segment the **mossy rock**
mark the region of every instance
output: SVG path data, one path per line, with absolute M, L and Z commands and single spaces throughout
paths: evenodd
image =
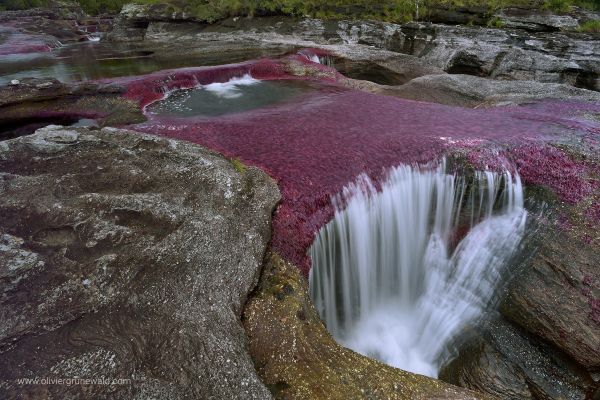
M 491 397 L 461 388 L 430 378 L 391 367 L 363 356 L 336 343 L 324 326 L 309 297 L 307 283 L 297 267 L 285 261 L 276 253 L 268 253 L 263 272 L 257 289 L 247 303 L 243 318 L 243 322 L 249 339 L 249 349 L 259 375 L 276 399 L 412 399 L 486 399 Z

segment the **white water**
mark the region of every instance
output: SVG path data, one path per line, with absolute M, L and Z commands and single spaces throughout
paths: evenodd
M 325 65 L 329 67 L 334 67 L 334 65 L 333 61 L 331 57 L 327 55 L 321 56 L 319 56 L 311 51 L 306 49 L 300 51 L 296 54 L 303 56 L 308 60 L 314 63 Z
M 391 170 L 380 192 L 376 192 L 372 183 L 365 175 L 349 186 L 333 201 L 336 212 L 333 220 L 320 231 L 310 251 L 313 264 L 310 276 L 311 296 L 322 318 L 337 341 L 358 352 L 399 368 L 434 377 L 448 355 L 448 345 L 465 325 L 476 322 L 495 303 L 495 295 L 505 278 L 507 261 L 513 256 L 524 235 L 526 215 L 523 204 L 523 190 L 518 176 L 488 172 L 477 173 L 470 186 L 461 178 L 445 173 L 443 165 L 436 169 L 401 166 Z M 465 237 L 452 249 L 452 236 L 458 228 L 469 229 Z
M 309 60 L 315 63 L 321 63 L 321 62 L 318 56 L 314 54 L 313 54 L 305 56 L 309 59 Z
M 202 88 L 215 94 L 220 97 L 230 99 L 237 98 L 242 96 L 242 92 L 239 90 L 241 86 L 248 86 L 257 84 L 261 82 L 261 81 L 254 78 L 249 74 L 246 74 L 241 77 L 235 77 L 226 82 L 221 83 L 217 82 L 201 86 Z

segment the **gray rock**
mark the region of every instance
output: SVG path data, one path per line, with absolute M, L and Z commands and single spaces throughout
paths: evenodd
M 598 278 L 598 267 L 600 263 L 600 255 L 596 246 L 586 245 L 560 229 L 542 229 L 538 234 L 539 248 L 535 257 L 522 266 L 522 272 L 509 288 L 507 297 L 501 306 L 501 312 L 510 320 L 523 327 L 528 331 L 546 340 L 565 352 L 582 365 L 591 370 L 600 369 L 600 314 L 598 305 L 600 296 L 600 282 Z
M 450 105 L 472 107 L 480 106 L 517 104 L 544 99 L 552 99 L 600 102 L 600 93 L 593 91 L 577 88 L 564 84 L 542 83 L 533 81 L 502 81 L 467 75 L 446 74 L 442 75 L 429 75 L 416 78 L 401 86 L 381 88 L 377 92 L 416 100 L 433 102 Z
M 407 53 L 415 55 L 432 64 L 450 73 L 463 73 L 482 76 L 488 76 L 495 79 L 528 80 L 551 83 L 565 83 L 594 90 L 600 90 L 600 42 L 594 35 L 584 34 L 571 34 L 555 32 L 547 33 L 530 33 L 520 30 L 482 28 L 480 27 L 450 26 L 426 24 L 408 24 L 401 29 L 404 36 L 399 36 L 400 42 L 396 45 Z
M 577 365 L 565 355 L 548 345 L 540 342 L 503 320 L 490 322 L 475 333 L 466 343 L 462 344 L 457 357 L 443 368 L 440 374 L 442 379 L 454 384 L 492 394 L 501 399 L 558 399 L 581 400 L 589 398 L 598 387 L 586 370 Z
M 271 213 L 280 196 L 275 182 L 257 168 L 236 166 L 224 157 L 193 144 L 109 128 L 99 130 L 50 126 L 30 135 L 0 143 L 0 390 L 1 399 L 40 397 L 51 398 L 171 399 L 176 398 L 270 398 L 270 393 L 258 378 L 246 349 L 246 337 L 240 320 L 245 300 L 257 281 L 270 233 Z M 76 378 L 126 379 L 112 384 L 37 385 L 17 383 L 19 378 Z

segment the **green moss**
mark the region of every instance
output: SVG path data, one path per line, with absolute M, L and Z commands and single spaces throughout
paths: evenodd
M 501 18 L 495 17 L 489 20 L 487 24 L 489 28 L 490 27 L 495 28 L 500 28 L 504 27 L 504 23 Z
M 580 25 L 579 30 L 580 32 L 595 33 L 600 33 L 600 20 L 590 20 Z
M 247 166 L 241 161 L 237 158 L 234 158 L 229 160 L 230 162 L 238 172 L 242 173 L 242 174 L 246 172 L 247 168 Z
M 0 10 L 16 10 L 34 8 L 47 6 L 47 0 L 3 0 L 0 6 Z
M 546 8 L 554 12 L 561 13 L 565 13 L 569 11 L 570 11 L 572 5 L 572 1 L 568 0 L 546 0 L 544 3 L 544 8 Z

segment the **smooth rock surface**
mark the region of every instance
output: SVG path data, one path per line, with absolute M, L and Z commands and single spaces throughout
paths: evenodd
M 518 104 L 547 99 L 574 100 L 582 100 L 600 102 L 600 93 L 593 91 L 577 88 L 567 84 L 547 83 L 542 83 L 534 81 L 516 81 L 494 80 L 471 75 L 449 74 L 439 74 L 437 75 L 429 75 L 416 78 L 403 85 L 394 87 L 381 87 L 373 91 L 379 93 L 397 96 L 410 99 L 464 107 Z
M 271 398 L 268 391 L 259 380 L 246 349 L 246 338 L 240 319 L 246 298 L 256 283 L 271 230 L 271 214 L 280 196 L 275 182 L 258 169 L 236 164 L 213 152 L 193 144 L 114 129 L 92 130 L 49 126 L 32 135 L 0 143 L 0 287 L 0 397 L 4 399 L 28 398 L 197 399 Z M 115 385 L 21 385 L 17 378 L 102 378 L 127 380 Z
M 578 399 L 582 400 L 590 398 L 598 388 L 598 383 L 594 382 L 589 373 L 553 347 L 541 342 L 505 321 L 499 319 L 488 323 L 473 333 L 473 337 L 461 346 L 458 357 L 442 369 L 440 376 L 443 380 L 465 387 L 489 393 L 503 399 Z
M 561 229 L 541 229 L 538 235 L 539 249 L 536 256 L 522 267 L 522 271 L 510 287 L 506 299 L 501 307 L 502 313 L 509 319 L 530 332 L 548 341 L 561 349 L 586 368 L 594 371 L 600 369 L 600 275 L 598 271 L 600 264 L 600 253 L 597 246 L 585 244 Z

